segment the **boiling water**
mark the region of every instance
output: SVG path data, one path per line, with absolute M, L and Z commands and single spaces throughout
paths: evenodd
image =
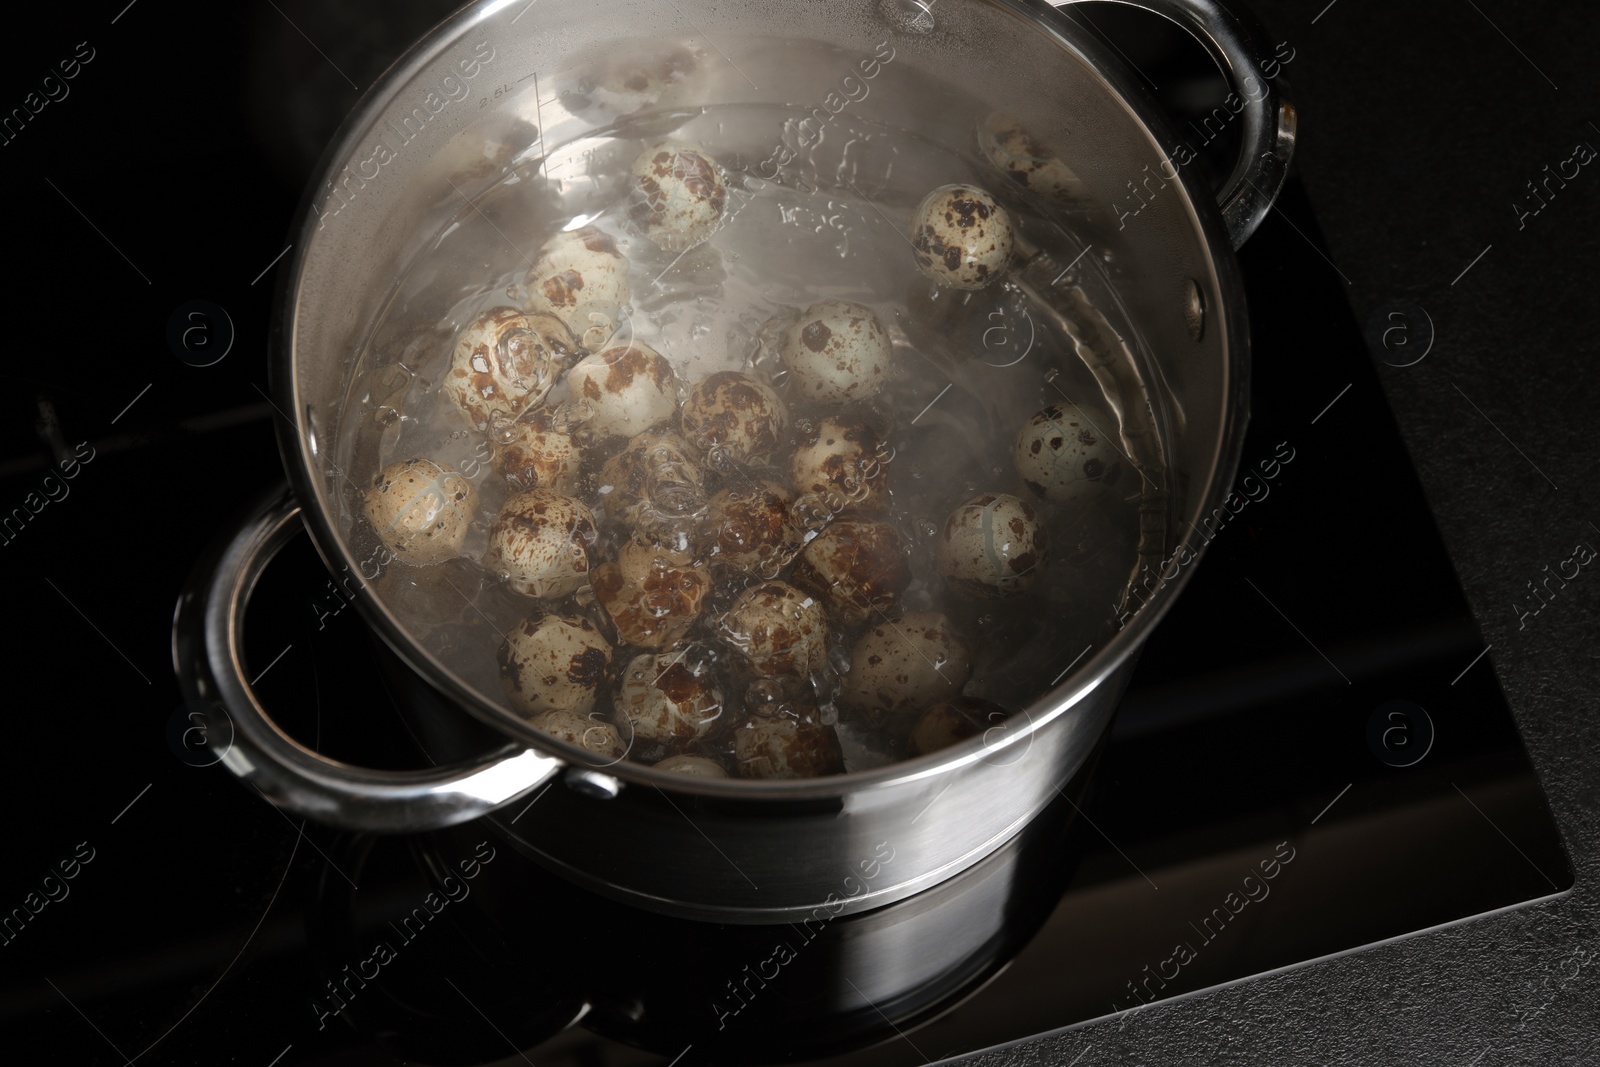
M 807 116 L 801 110 L 733 105 L 638 113 L 552 151 L 547 159 L 512 164 L 500 182 L 468 202 L 399 283 L 363 357 L 369 385 L 344 422 L 362 441 L 344 454 L 369 457 L 350 477 L 361 488 L 388 463 L 422 456 L 456 468 L 475 482 L 482 501 L 461 558 L 425 568 L 392 563 L 373 586 L 438 661 L 492 700 L 503 700 L 496 655 L 505 633 L 535 611 L 586 614 L 608 629 L 589 590 L 550 603 L 520 595 L 479 565 L 494 518 L 510 492 L 490 460 L 493 445 L 440 390 L 457 333 L 489 307 L 524 302 L 524 279 L 544 240 L 590 223 L 611 235 L 631 264 L 632 301 L 613 346 L 637 338 L 668 357 L 686 386 L 720 369 L 768 376 L 789 405 L 792 437 L 832 411 L 795 400 L 778 357 L 777 328 L 818 299 L 848 299 L 873 308 L 895 343 L 892 381 L 876 398 L 851 410 L 872 422 L 892 448 L 889 518 L 908 542 L 914 581 L 900 600 L 904 610 L 942 610 L 966 637 L 974 667 L 963 693 L 1018 711 L 1040 696 L 1111 629 L 1117 606 L 1138 566 L 1139 502 L 1158 470 L 1128 461 L 1114 486 L 1074 506 L 1051 505 L 1028 492 L 1012 465 L 1012 443 L 1028 418 L 1049 404 L 1088 403 L 1124 421 L 1149 410 L 1143 397 L 1106 394 L 1106 367 L 1128 356 L 1115 299 L 1067 214 L 1023 192 L 983 158 L 975 128 L 945 144 L 845 117 L 782 169 L 762 164 Z M 1041 577 L 1021 595 L 976 601 L 946 589 L 933 567 L 934 539 L 950 512 L 977 493 L 1018 494 L 1036 507 L 1050 542 Z M 916 206 L 929 190 L 954 181 L 985 187 L 1007 207 L 1017 228 L 1018 250 L 1007 278 L 978 293 L 940 288 L 918 271 L 907 238 Z M 625 214 L 629 164 L 645 147 L 669 136 L 699 144 L 724 170 L 730 194 L 723 222 L 710 240 L 682 254 L 663 252 L 631 227 Z M 850 771 L 882 765 L 911 754 L 904 731 L 835 701 L 858 628 L 833 627 L 829 670 L 813 679 L 820 720 L 836 726 Z M 712 562 L 718 583 L 690 637 L 723 677 L 725 727 L 750 716 L 733 652 L 718 640 L 716 620 L 753 578 Z M 582 497 L 601 518 L 595 475 L 623 441 L 586 454 Z M 693 750 L 737 772 L 727 728 Z M 603 521 L 593 562 L 611 558 L 629 533 Z M 784 478 L 791 440 L 757 473 Z M 638 649 L 618 647 L 611 692 Z M 747 472 L 709 472 L 706 496 Z M 360 521 L 351 533 L 358 551 L 377 542 Z M 664 754 L 641 743 L 629 757 L 651 761 Z M 595 716 L 610 718 L 610 694 L 603 690 Z M 567 398 L 563 381 L 545 402 L 548 409 Z

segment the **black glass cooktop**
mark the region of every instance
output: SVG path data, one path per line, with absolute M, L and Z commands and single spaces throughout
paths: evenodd
M 359 839 L 300 824 L 238 786 L 197 748 L 160 653 L 166 615 L 198 546 L 220 530 L 218 517 L 274 478 L 269 425 L 253 413 L 147 436 L 104 440 L 72 484 L 110 514 L 136 514 L 164 472 L 222 489 L 162 499 L 168 538 L 152 538 L 135 565 L 97 576 L 77 565 L 90 532 L 73 524 L 67 499 L 54 529 L 29 530 L 27 582 L 57 600 L 27 665 L 66 693 L 14 717 L 9 769 L 54 781 L 19 818 L 4 879 L 0 1030 L 25 1037 L 20 1062 L 255 1064 L 523 1063 L 583 1065 L 793 1061 L 921 1065 L 1118 1013 L 1135 1028 L 1141 1006 L 1565 892 L 1573 877 L 1540 790 L 1332 269 L 1318 250 L 1310 207 L 1295 183 L 1242 255 L 1254 327 L 1253 413 L 1237 495 L 1204 532 L 1214 540 L 1192 584 L 1150 642 L 1093 772 L 1011 846 L 953 882 L 878 912 L 795 927 L 725 927 L 659 918 L 590 897 L 533 867 L 483 823 L 420 838 Z M 373 658 L 381 654 L 302 540 L 274 566 L 252 619 L 249 656 L 268 702 L 333 756 L 394 768 L 420 761 Z M 11 495 L 27 493 L 41 472 L 24 469 L 3 481 Z

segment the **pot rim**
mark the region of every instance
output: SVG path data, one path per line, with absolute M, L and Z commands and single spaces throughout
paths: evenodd
M 506 737 L 586 770 L 665 791 L 731 800 L 805 800 L 897 788 L 936 778 L 1031 742 L 1032 735 L 1060 719 L 1139 650 L 1194 575 L 1192 564 L 1159 587 L 1120 629 L 1070 672 L 1070 677 L 1013 713 L 999 742 L 980 735 L 931 754 L 908 758 L 877 768 L 823 777 L 788 779 L 690 778 L 625 760 L 601 764 L 586 750 L 543 734 L 502 705 L 485 699 L 448 671 L 439 670 L 376 595 L 355 598 L 364 619 L 414 673 L 457 706 Z M 302 411 L 295 342 L 300 285 L 317 220 L 312 206 L 321 187 L 353 153 L 377 118 L 401 92 L 473 28 L 519 0 L 477 0 L 444 19 L 386 69 L 363 94 L 330 140 L 303 194 L 290 233 L 294 250 L 277 283 L 268 341 L 269 393 L 280 420 L 275 422 L 280 454 L 314 546 L 331 572 L 359 573 L 356 556 L 326 515 L 315 445 L 301 422 L 285 413 Z M 1202 238 L 1223 307 L 1207 311 L 1208 324 L 1220 329 L 1224 357 L 1221 430 L 1208 455 L 1212 476 L 1198 502 L 1202 514 L 1220 505 L 1236 479 L 1248 417 L 1250 346 L 1249 322 L 1242 277 L 1219 205 L 1189 167 L 1183 167 L 1171 179 L 1194 231 Z M 983 0 L 1029 20 L 1073 61 L 1080 63 L 1115 96 L 1138 134 L 1160 152 L 1160 132 L 1166 121 L 1156 100 L 1111 51 L 1044 0 Z M 1175 545 L 1173 558 L 1186 547 L 1196 562 L 1204 556 L 1208 543 L 1191 527 Z M 1009 724 L 1020 716 L 1028 721 L 1018 729 Z

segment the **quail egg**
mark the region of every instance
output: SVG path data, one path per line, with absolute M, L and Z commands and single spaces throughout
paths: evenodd
M 588 507 L 576 499 L 546 490 L 536 490 L 514 495 L 504 505 L 491 530 L 483 565 L 492 572 L 506 574 L 514 591 L 541 598 L 561 597 L 575 591 L 588 580 L 591 565 L 590 550 L 597 538 L 596 522 Z
M 790 464 L 792 483 L 800 495 L 821 497 L 834 514 L 848 507 L 873 508 L 887 505 L 887 471 L 894 452 L 864 420 L 848 416 L 822 418 L 799 439 Z
M 472 482 L 451 468 L 428 459 L 414 459 L 387 466 L 375 479 L 364 500 L 364 514 L 386 546 L 400 561 L 421 566 L 459 556 L 480 500 Z
M 713 374 L 692 386 L 682 409 L 682 430 L 690 443 L 711 458 L 712 467 L 725 469 L 729 461 L 741 465 L 764 461 L 776 450 L 788 427 L 787 407 L 770 386 L 756 378 L 737 372 L 726 371 Z
M 698 66 L 697 56 L 681 46 L 661 49 L 661 42 L 650 42 L 656 46 L 646 53 L 618 54 L 610 49 L 600 57 L 597 74 L 591 96 L 600 106 L 619 114 L 628 113 L 658 101 L 663 93 L 684 81 Z
M 722 638 L 745 657 L 756 672 L 763 675 L 805 677 L 821 671 L 827 663 L 828 623 L 825 611 L 817 599 L 782 581 L 773 580 L 763 582 L 746 589 L 722 618 L 718 629 Z
M 607 516 L 641 533 L 661 537 L 695 523 L 706 509 L 702 470 L 683 438 L 674 431 L 663 429 L 646 431 L 632 438 L 624 449 L 605 464 L 601 471 L 599 489 Z
M 651 242 L 666 252 L 681 252 L 708 239 L 720 224 L 727 201 L 727 192 L 719 166 L 701 147 L 685 142 L 668 140 L 647 148 L 635 159 L 630 169 L 633 185 L 627 209 L 631 219 Z
M 1117 482 L 1122 469 L 1122 458 L 1111 436 L 1116 430 L 1117 423 L 1108 413 L 1096 408 L 1072 405 L 1051 405 L 1035 415 L 1024 425 L 1016 441 L 1013 456 L 1018 473 L 1033 492 L 1055 503 L 1077 503 L 1085 501 Z
M 670 746 L 679 746 L 701 739 L 715 727 L 723 713 L 723 695 L 711 665 L 705 657 L 691 648 L 673 653 L 642 654 L 634 659 L 627 668 L 615 703 L 616 711 L 631 727 L 633 735 L 644 740 Z
M 923 713 L 912 729 L 910 739 L 913 750 L 919 754 L 924 755 L 950 747 L 964 740 L 984 733 L 1007 718 L 1009 714 L 998 705 L 976 698 L 961 696 L 951 701 L 933 706 Z
M 675 416 L 680 382 L 667 359 L 645 344 L 635 342 L 588 356 L 571 369 L 568 378 L 578 437 L 598 441 L 613 437 L 632 437 Z
M 1008 213 L 986 191 L 970 185 L 947 185 L 933 191 L 923 200 L 915 216 L 911 239 L 919 269 L 937 283 L 965 290 L 980 290 L 1001 277 L 1013 249 L 1013 225 Z
M 479 429 L 488 428 L 494 420 L 510 420 L 542 404 L 576 346 L 566 326 L 555 316 L 541 313 L 527 314 L 513 307 L 497 307 L 480 315 L 462 333 L 455 346 L 450 367 L 444 382 L 444 390 Z
M 873 709 L 903 716 L 956 697 L 971 675 L 970 653 L 945 616 L 937 612 L 907 612 L 901 618 L 869 627 L 853 645 L 841 699 L 848 705 L 859 709 Z
M 1009 596 L 1030 587 L 1041 572 L 1047 543 L 1045 532 L 1032 505 L 1013 495 L 986 493 L 964 503 L 949 516 L 936 542 L 936 568 L 952 587 L 976 596 Z
M 559 233 L 544 244 L 540 257 L 527 275 L 528 310 L 547 313 L 561 320 L 584 348 L 598 351 L 610 340 L 622 323 L 622 308 L 629 303 L 628 262 L 611 236 L 590 225 L 574 231 Z
M 737 482 L 721 490 L 711 501 L 709 512 L 709 537 L 716 558 L 739 569 L 773 578 L 788 563 L 801 544 L 801 536 L 791 514 L 795 496 L 781 482 L 768 478 Z
M 1086 195 L 1083 183 L 1071 169 L 1047 147 L 1032 136 L 1013 119 L 1003 114 L 993 113 L 979 126 L 978 135 L 980 146 L 988 158 L 1010 178 L 1022 186 L 1059 203 L 1069 203 Z
M 498 655 L 505 692 L 516 709 L 529 716 L 560 710 L 586 715 L 592 711 L 612 658 L 612 648 L 592 622 L 583 617 L 540 614 L 526 620 L 508 632 Z
M 809 719 L 782 716 L 773 718 L 753 717 L 734 732 L 734 748 L 740 777 L 758 779 L 781 779 L 815 777 L 843 773 L 844 767 L 842 751 L 834 728 Z
M 634 540 L 623 547 L 616 562 L 603 564 L 596 570 L 592 584 L 598 601 L 609 616 L 621 641 L 648 648 L 663 649 L 676 645 L 699 618 L 712 585 L 707 566 L 692 559 L 690 554 Z
M 515 491 L 542 489 L 571 496 L 576 489 L 582 462 L 581 450 L 570 434 L 559 428 L 549 412 L 540 411 L 507 427 L 494 452 L 494 464 Z
M 541 732 L 584 749 L 597 756 L 613 762 L 625 756 L 630 746 L 626 745 L 612 724 L 592 715 L 569 710 L 556 710 L 543 713 L 531 720 L 532 726 Z
M 883 617 L 892 612 L 913 577 L 907 560 L 908 544 L 890 523 L 873 519 L 841 519 L 827 525 L 805 546 L 789 579 L 797 586 L 819 595 L 834 620 L 847 625 Z
M 721 764 L 709 758 L 687 754 L 681 754 L 668 757 L 654 765 L 657 769 L 694 778 L 726 779 L 730 776 Z
M 861 304 L 840 300 L 831 300 L 814 304 L 786 331 L 780 358 L 790 375 L 799 398 L 826 404 L 842 404 L 865 399 L 877 393 L 889 380 L 892 346 L 888 333 L 872 310 Z

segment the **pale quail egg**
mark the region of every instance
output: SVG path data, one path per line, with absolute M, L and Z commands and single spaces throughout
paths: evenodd
M 1117 422 L 1101 409 L 1071 405 L 1052 405 L 1032 417 L 1021 430 L 1014 449 L 1014 462 L 1018 473 L 1032 491 L 1055 503 L 1082 502 L 1117 482 L 1122 469 L 1122 458 L 1110 435 L 1116 431 Z
M 645 149 L 632 163 L 633 186 L 627 209 L 631 219 L 648 238 L 665 252 L 681 252 L 708 239 L 721 223 L 728 195 L 719 165 L 701 148 L 690 143 L 668 140 Z
M 734 732 L 734 746 L 739 775 L 744 778 L 763 779 L 782 779 L 816 777 L 840 773 L 844 770 L 842 751 L 834 727 L 786 716 L 771 718 L 753 717 Z
M 574 711 L 557 710 L 539 714 L 530 722 L 534 728 L 554 738 L 577 746 L 607 760 L 616 761 L 626 755 L 628 748 L 612 724 L 592 715 Z
M 950 747 L 964 740 L 982 734 L 1008 717 L 1008 713 L 998 705 L 976 698 L 961 696 L 952 701 L 935 705 L 922 714 L 910 734 L 911 747 L 919 754 L 924 755 Z
M 842 701 L 853 707 L 905 715 L 956 697 L 971 675 L 971 664 L 969 650 L 944 615 L 936 612 L 908 612 L 899 619 L 870 626 L 856 642 L 851 651 L 850 668 L 844 679 Z
M 634 540 L 623 547 L 616 562 L 603 564 L 596 571 L 592 583 L 598 601 L 609 616 L 622 642 L 662 650 L 676 645 L 700 617 L 712 584 L 707 566 L 691 559 L 689 554 Z
M 746 374 L 727 371 L 713 374 L 692 386 L 682 410 L 682 425 L 685 436 L 694 447 L 711 457 L 713 466 L 725 470 L 728 461 L 738 464 L 761 463 L 776 450 L 787 429 L 788 413 L 785 404 L 767 384 Z
M 705 757 L 686 754 L 682 754 L 669 757 L 653 765 L 657 769 L 694 778 L 725 779 L 729 777 L 723 766 L 715 761 Z
M 992 283 L 1003 274 L 1013 249 L 1013 226 L 1008 213 L 986 191 L 969 185 L 947 185 L 933 191 L 923 200 L 916 214 L 911 239 L 919 269 L 933 281 L 959 289 L 978 290 Z
M 801 536 L 791 514 L 795 496 L 781 483 L 771 478 L 737 482 L 719 492 L 711 501 L 709 525 L 711 548 L 718 559 L 735 567 L 773 578 L 800 547 Z
M 1030 586 L 1042 571 L 1041 565 L 1046 549 L 1046 534 L 1033 507 L 1024 500 L 1008 494 L 987 493 L 976 497 L 957 508 L 948 518 L 936 542 L 936 569 L 954 588 L 978 596 L 1005 596 L 1021 592 Z
M 609 51 L 599 62 L 599 69 L 591 95 L 600 106 L 620 114 L 630 112 L 657 101 L 664 92 L 683 81 L 698 65 L 696 56 L 685 48 L 674 47 L 663 51 L 652 50 L 648 53 L 621 55 Z
M 795 585 L 820 596 L 834 620 L 847 625 L 883 617 L 892 611 L 913 577 L 907 559 L 908 545 L 892 524 L 874 519 L 835 520 L 819 532 L 802 551 L 790 579 Z
M 679 382 L 669 362 L 655 350 L 638 341 L 625 346 L 615 347 L 584 358 L 569 372 L 568 378 L 578 437 L 598 441 L 613 437 L 631 437 L 670 419 L 676 414 Z
M 459 555 L 479 502 L 477 491 L 470 481 L 451 468 L 427 459 L 414 459 L 390 465 L 379 474 L 365 496 L 364 509 L 367 518 L 384 543 L 401 562 L 420 565 L 438 562 Z
M 578 616 L 534 615 L 508 632 L 498 654 L 504 688 L 514 708 L 529 716 L 559 710 L 587 715 L 593 708 L 612 658 L 612 648 L 592 622 Z
M 781 360 L 789 372 L 798 397 L 818 403 L 841 404 L 865 399 L 877 393 L 889 380 L 892 346 L 888 333 L 872 310 L 855 302 L 832 300 L 814 304 L 785 332 Z
M 576 499 L 546 490 L 536 490 L 515 495 L 505 503 L 491 530 L 483 564 L 492 572 L 506 574 L 512 590 L 540 598 L 560 597 L 576 591 L 588 580 L 591 563 L 589 552 L 598 536 L 594 518 L 588 507 Z
M 893 452 L 864 420 L 847 416 L 823 418 L 799 440 L 791 460 L 792 483 L 799 494 L 821 497 L 835 514 L 847 507 L 874 508 L 887 504 L 887 471 Z
M 622 308 L 629 303 L 628 262 L 611 236 L 590 225 L 574 231 L 559 233 L 544 244 L 540 257 L 527 276 L 528 310 L 549 313 L 560 319 L 584 348 L 598 351 L 612 338 L 622 322 Z
M 646 431 L 632 438 L 624 449 L 605 464 L 600 474 L 599 489 L 606 515 L 645 534 L 679 528 L 683 523 L 674 520 L 695 520 L 706 507 L 702 471 L 684 439 L 674 431 L 663 429 Z
M 820 601 L 786 583 L 774 580 L 754 585 L 743 592 L 721 620 L 719 631 L 724 640 L 746 658 L 756 672 L 764 675 L 805 677 L 821 671 L 827 663 L 827 617 Z
M 1013 118 L 994 112 L 979 126 L 978 135 L 980 146 L 988 158 L 1015 182 L 1047 198 L 1060 203 L 1069 203 L 1086 195 L 1083 183 L 1071 169 L 1047 147 L 1022 128 Z
M 497 468 L 514 490 L 521 491 L 543 489 L 568 495 L 576 490 L 582 462 L 581 450 L 570 434 L 560 429 L 548 412 L 538 412 L 506 428 L 504 438 L 495 446 L 494 459 Z
M 669 746 L 679 746 L 701 739 L 717 724 L 723 713 L 723 696 L 710 662 L 692 649 L 672 653 L 644 654 L 637 657 L 627 667 L 615 705 L 620 724 L 624 718 L 637 738 Z
M 451 365 L 444 382 L 445 391 L 480 430 L 488 427 L 493 421 L 513 419 L 543 403 L 576 347 L 566 326 L 558 318 L 544 313 L 527 314 L 513 307 L 497 307 L 479 316 L 463 331 L 454 348 Z

